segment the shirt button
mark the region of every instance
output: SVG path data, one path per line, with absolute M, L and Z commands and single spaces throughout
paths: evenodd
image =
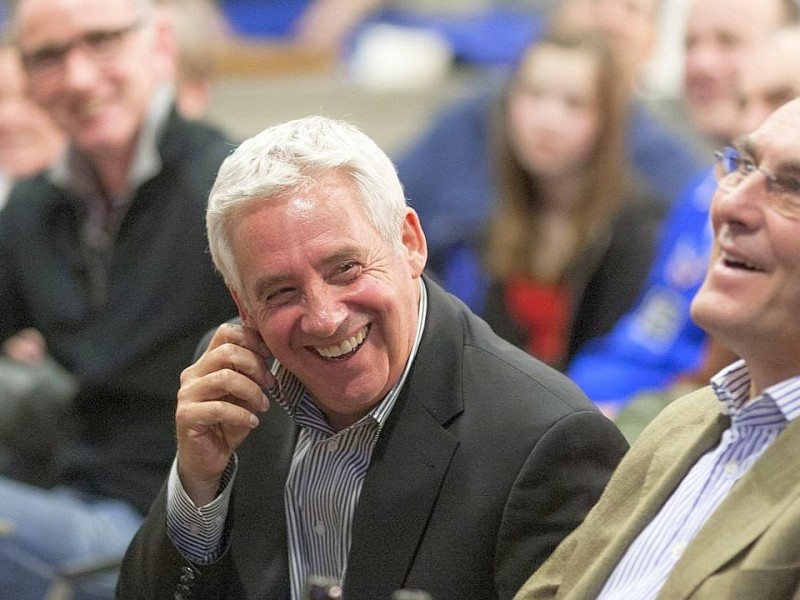
M 735 475 L 738 471 L 739 467 L 737 461 L 730 461 L 725 464 L 723 469 L 725 474 L 731 476 Z
M 337 450 L 339 446 L 339 440 L 335 438 L 328 441 L 327 445 L 327 449 L 332 452 Z
M 325 525 L 320 521 L 318 521 L 314 526 L 314 531 L 318 536 L 322 536 L 325 534 L 326 530 Z
M 198 535 L 202 533 L 202 529 L 199 525 L 195 524 L 191 524 L 189 528 L 190 533 L 194 535 Z
M 671 555 L 674 559 L 679 559 L 685 551 L 686 547 L 686 543 L 682 541 L 678 541 L 673 544 L 670 551 Z

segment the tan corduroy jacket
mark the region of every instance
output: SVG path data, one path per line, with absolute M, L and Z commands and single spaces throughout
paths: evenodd
M 659 596 L 659 600 L 765 600 L 800 599 L 800 422 L 794 420 L 779 436 L 737 484 L 700 531 L 673 569 Z M 514 600 L 534 600 L 549 599 L 582 600 L 595 599 L 630 544 L 658 511 L 698 458 L 718 443 L 729 422 L 711 389 L 706 387 L 670 404 L 645 431 L 623 460 L 598 503 L 580 527 L 573 532 L 519 591 Z

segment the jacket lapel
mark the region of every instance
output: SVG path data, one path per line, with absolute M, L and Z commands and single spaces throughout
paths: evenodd
M 686 598 L 708 577 L 721 568 L 760 536 L 784 511 L 787 505 L 800 496 L 800 464 L 794 459 L 800 451 L 800 421 L 793 421 L 780 435 L 736 485 L 702 528 L 672 572 L 662 593 L 662 597 L 677 598 Z
M 343 596 L 354 598 L 388 598 L 394 590 L 401 588 L 413 563 L 415 554 L 423 537 L 442 484 L 459 441 L 442 426 L 461 413 L 462 400 L 458 385 L 460 369 L 461 329 L 442 291 L 426 280 L 428 292 L 428 313 L 425 329 L 416 359 L 403 390 L 377 443 L 363 487 L 354 519 L 351 545 Z
M 239 540 L 231 546 L 236 567 L 245 583 L 248 598 L 268 598 L 272 599 L 289 598 L 289 567 L 285 512 L 284 490 L 297 436 L 297 428 L 282 407 L 275 405 L 261 418 L 261 425 L 253 431 L 239 449 L 239 471 L 237 477 L 248 489 L 234 490 L 233 499 L 233 518 L 240 523 L 233 529 Z M 265 460 L 264 456 L 270 456 L 271 460 Z
M 627 475 L 625 483 L 616 482 L 608 487 L 608 492 L 617 492 L 614 497 L 605 498 L 600 502 L 609 503 L 601 511 L 590 513 L 595 529 L 587 539 L 583 539 L 581 548 L 571 561 L 579 578 L 566 598 L 585 598 L 597 596 L 631 544 L 658 512 L 691 467 L 708 449 L 718 443 L 722 433 L 729 423 L 728 419 L 719 415 L 718 404 L 710 388 L 706 388 L 680 401 L 687 406 L 672 419 L 666 415 L 659 417 L 658 435 L 640 437 L 633 449 L 642 459 L 631 456 L 624 459 L 615 477 Z M 686 414 L 689 410 L 694 413 L 687 419 Z

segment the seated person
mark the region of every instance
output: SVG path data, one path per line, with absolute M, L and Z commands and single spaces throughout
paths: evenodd
M 480 235 L 489 216 L 496 197 L 498 184 L 493 168 L 492 149 L 497 134 L 492 120 L 505 89 L 506 79 L 502 76 L 499 82 L 491 80 L 488 87 L 455 102 L 436 116 L 428 130 L 397 154 L 396 162 L 407 196 L 425 224 L 434 272 L 437 268 L 436 257 L 440 249 L 464 237 Z M 654 114 L 637 91 L 637 82 L 645 61 L 651 54 L 658 22 L 658 0 L 642 0 L 635 2 L 604 0 L 590 2 L 591 10 L 580 20 L 564 16 L 578 4 L 585 4 L 585 0 L 559 0 L 551 19 L 550 30 L 568 33 L 596 33 L 608 38 L 617 59 L 624 66 L 618 84 L 627 98 L 625 124 L 628 137 L 623 146 L 635 178 L 651 193 L 668 205 L 693 180 L 706 164 L 696 139 L 688 139 L 684 131 Z M 621 35 L 610 15 L 622 20 L 630 27 L 626 35 Z M 525 46 L 516 56 L 515 65 L 524 54 Z
M 718 186 L 710 208 L 715 243 L 705 278 L 691 305 L 691 315 L 708 333 L 742 358 L 713 376 L 711 385 L 673 402 L 646 428 L 621 463 L 600 500 L 583 522 L 519 591 L 514 600 L 568 599 L 573 600 L 671 599 L 790 600 L 797 598 L 800 512 L 800 464 L 796 459 L 800 444 L 800 277 L 800 184 L 796 167 L 800 162 L 800 100 L 794 100 L 780 108 L 758 128 L 720 156 L 717 170 Z M 730 0 L 718 5 L 729 11 Z
M 128 551 L 120 575 L 118 598 L 214 597 L 301 600 L 311 576 L 336 579 L 345 598 L 380 599 L 401 588 L 424 589 L 438 600 L 485 598 L 509 600 L 527 576 L 585 516 L 626 447 L 617 429 L 561 374 L 504 341 L 454 297 L 423 274 L 428 250 L 417 214 L 407 205 L 392 162 L 370 139 L 351 125 L 318 116 L 272 126 L 242 144 L 223 164 L 209 199 L 207 226 L 211 252 L 239 308 L 241 321 L 218 328 L 195 363 L 183 372 L 175 416 L 179 446 L 172 473 Z
M 639 392 L 664 389 L 682 379 L 696 379 L 693 373 L 703 366 L 707 334 L 690 319 L 689 306 L 703 279 L 713 238 L 708 219 L 708 210 L 715 187 L 714 170 L 708 169 L 679 197 L 665 220 L 654 261 L 639 300 L 608 334 L 591 341 L 577 353 L 566 371 L 607 414 L 615 415 Z M 766 38 L 788 23 L 798 23 L 798 7 L 791 2 L 771 0 L 766 9 L 756 12 L 752 7 L 738 12 L 725 8 L 720 0 L 692 0 L 687 17 L 686 84 L 688 102 L 697 124 L 722 144 L 730 143 L 743 129 L 739 80 L 746 71 L 748 52 L 754 52 Z M 710 87 L 708 77 L 725 75 L 714 96 L 702 91 Z M 745 125 L 753 128 L 759 123 L 751 121 Z
M 588 339 L 605 333 L 636 299 L 648 267 L 661 213 L 661 204 L 629 185 L 623 149 L 625 124 L 617 66 L 604 38 L 590 35 L 547 35 L 529 48 L 511 79 L 507 93 L 496 112 L 494 155 L 497 190 L 489 221 L 479 235 L 466 235 L 432 256 L 432 271 L 438 274 L 445 288 L 464 300 L 474 311 L 482 315 L 497 333 L 554 367 L 563 368 L 577 347 Z
M 747 57 L 745 66 L 739 78 L 738 89 L 740 109 L 738 119 L 742 132 L 753 131 L 775 110 L 788 101 L 800 95 L 800 26 L 780 28 L 758 44 L 754 51 Z M 701 348 L 701 366 L 678 375 L 677 379 L 660 388 L 642 384 L 647 389 L 634 395 L 629 404 L 615 417 L 615 421 L 631 443 L 647 424 L 666 404 L 692 390 L 705 386 L 712 375 L 735 360 L 736 355 L 712 337 L 706 336 Z

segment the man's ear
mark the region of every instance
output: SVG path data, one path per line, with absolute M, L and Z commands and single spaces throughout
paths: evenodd
M 165 6 L 153 6 L 154 32 L 153 59 L 156 63 L 159 76 L 162 80 L 174 81 L 177 75 L 179 58 L 179 47 L 176 24 L 175 20 L 178 16 L 175 9 Z
M 252 322 L 249 315 L 249 312 L 244 302 L 241 298 L 238 292 L 234 289 L 230 285 L 226 284 L 231 295 L 236 305 L 242 324 L 248 327 L 252 327 Z
M 426 239 L 417 214 L 413 209 L 408 207 L 402 228 L 402 242 L 406 250 L 406 254 L 415 276 L 421 275 L 427 261 L 428 252 Z

